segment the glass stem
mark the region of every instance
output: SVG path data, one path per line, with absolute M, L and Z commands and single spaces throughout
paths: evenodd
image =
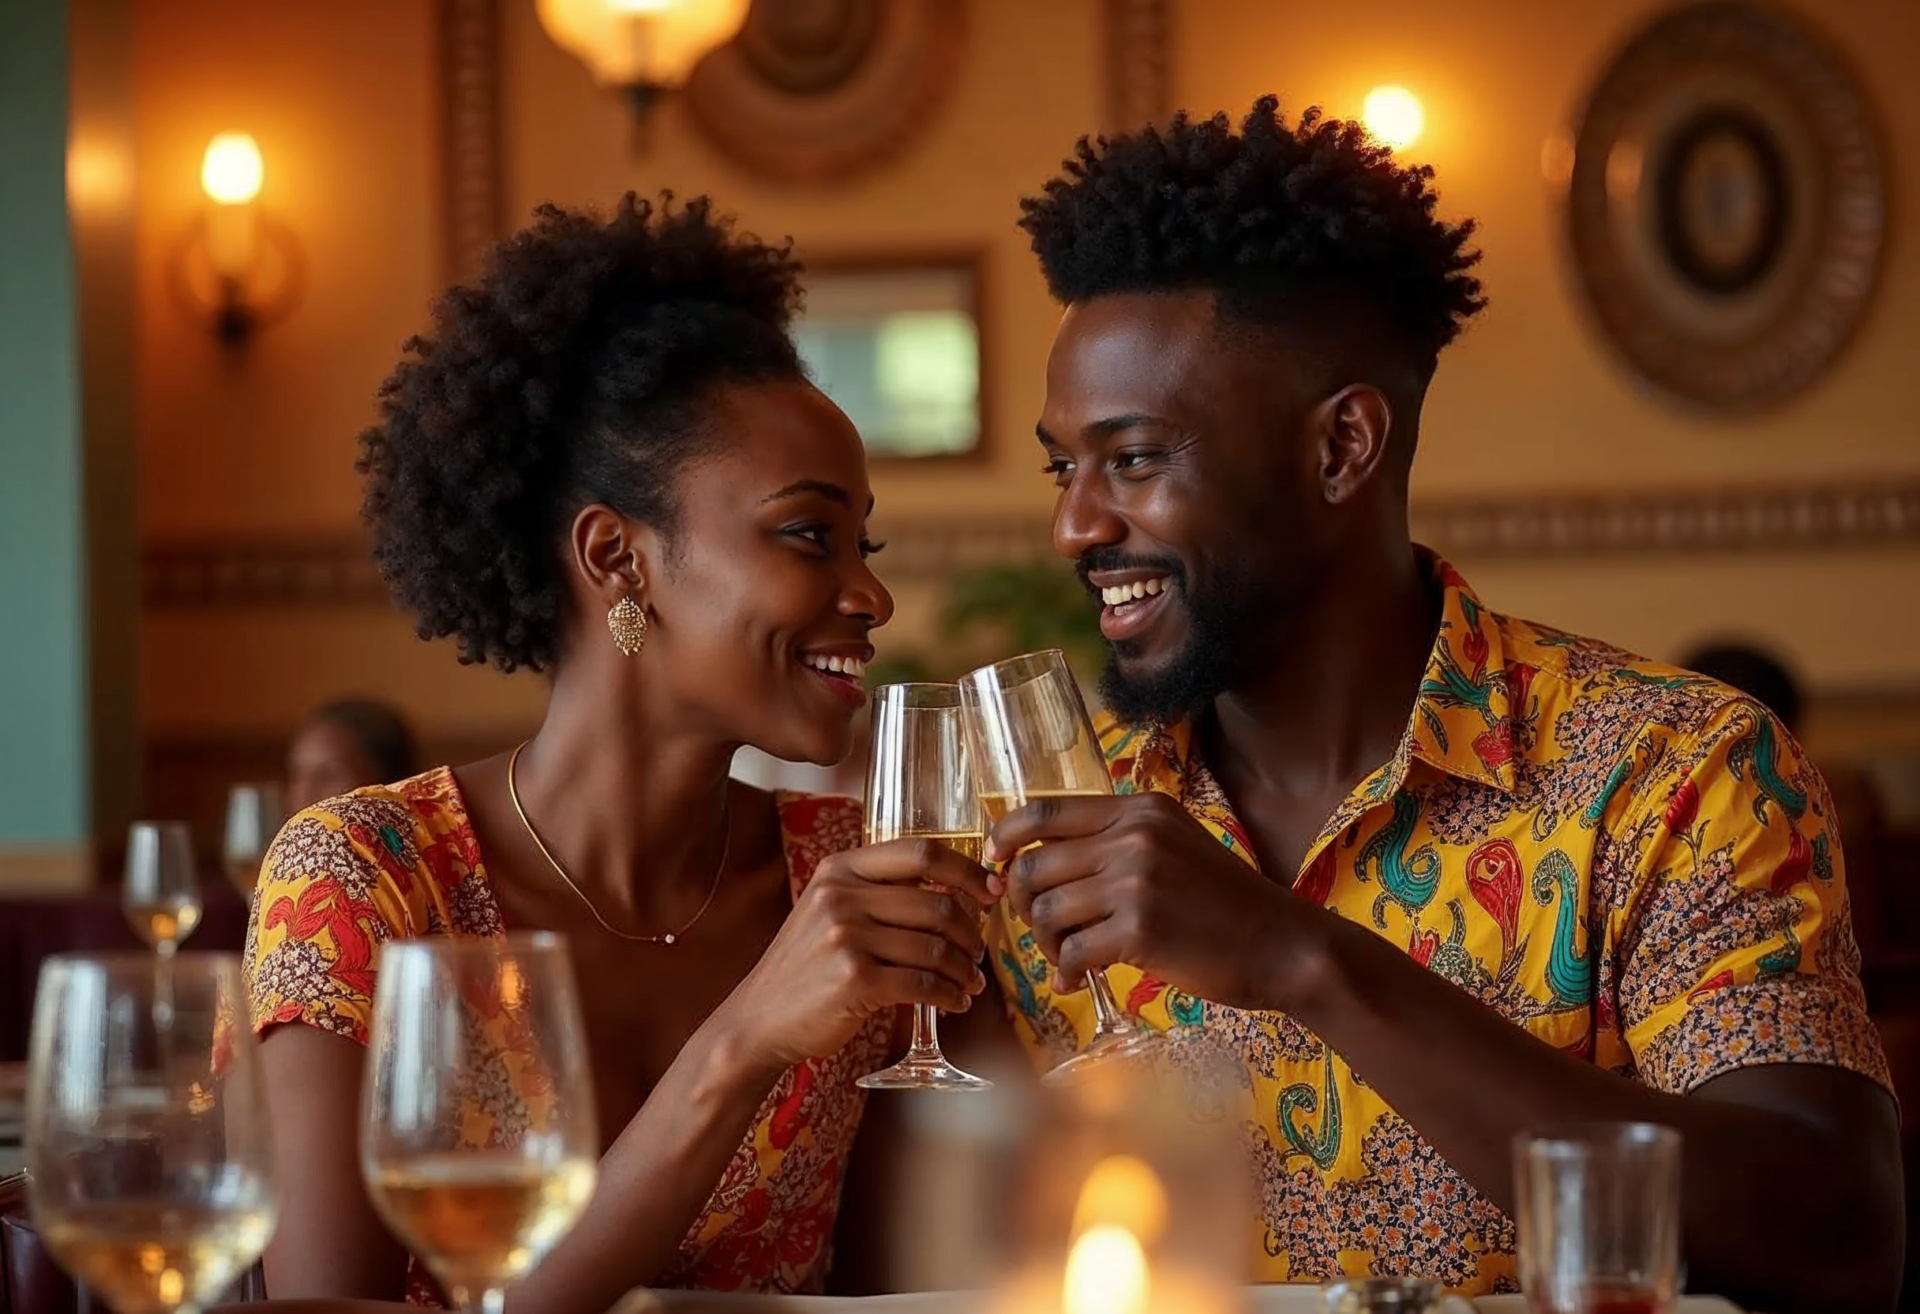
M 938 1055 L 939 1045 L 937 1027 L 937 1011 L 932 1005 L 916 1004 L 913 1009 L 910 1054 L 914 1056 Z
M 1096 1018 L 1096 1035 L 1127 1034 L 1134 1029 L 1116 1003 L 1104 971 L 1095 970 L 1087 973 L 1087 983 L 1092 996 Z

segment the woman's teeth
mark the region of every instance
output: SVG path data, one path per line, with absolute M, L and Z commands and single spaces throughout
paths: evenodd
M 843 675 L 856 680 L 864 679 L 866 671 L 866 662 L 858 658 L 823 656 L 808 654 L 801 657 L 803 663 L 817 670 L 834 674 Z
M 1158 577 L 1147 580 L 1137 581 L 1126 584 L 1103 588 L 1101 594 L 1103 603 L 1108 606 L 1119 606 L 1128 602 L 1159 594 L 1167 587 L 1169 577 Z

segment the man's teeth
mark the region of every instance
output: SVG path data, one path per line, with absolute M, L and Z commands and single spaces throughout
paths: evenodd
M 866 662 L 858 658 L 850 657 L 823 656 L 805 653 L 802 657 L 803 663 L 815 669 L 856 679 L 863 679 L 866 672 Z
M 1169 577 L 1158 577 L 1101 589 L 1101 595 L 1104 605 L 1118 606 L 1127 602 L 1159 594 L 1168 586 Z

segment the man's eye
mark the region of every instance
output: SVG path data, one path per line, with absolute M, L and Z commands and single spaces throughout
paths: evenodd
M 1112 462 L 1114 468 L 1123 470 L 1136 467 L 1144 464 L 1152 458 L 1153 452 L 1132 450 L 1116 453 Z

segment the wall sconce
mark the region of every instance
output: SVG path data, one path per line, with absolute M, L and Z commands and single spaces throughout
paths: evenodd
M 644 115 L 661 93 L 682 86 L 701 58 L 736 35 L 745 22 L 753 0 L 538 0 L 537 15 L 551 40 L 585 64 L 600 85 L 621 90 L 638 116 Z
M 169 265 L 169 284 L 180 307 L 229 346 L 245 342 L 257 328 L 285 317 L 298 299 L 300 269 L 297 248 L 285 227 L 261 212 L 258 199 L 264 179 L 264 166 L 257 144 L 249 134 L 228 132 L 216 135 L 207 146 L 202 162 L 200 180 L 208 205 Z

